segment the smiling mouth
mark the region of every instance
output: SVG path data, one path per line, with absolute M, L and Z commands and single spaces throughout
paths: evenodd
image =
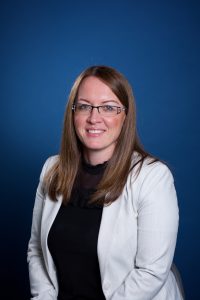
M 99 130 L 95 129 L 97 130 L 92 129 L 91 130 L 87 130 L 88 133 L 95 134 L 99 134 L 104 132 L 104 130 Z

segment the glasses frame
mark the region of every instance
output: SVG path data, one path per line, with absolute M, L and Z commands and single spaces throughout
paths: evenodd
M 113 105 L 102 105 L 96 106 L 88 104 L 79 103 L 80 106 L 81 104 L 87 106 L 89 108 L 90 106 L 90 110 L 86 113 L 85 111 L 85 115 L 87 115 L 88 113 L 88 115 L 92 113 L 93 109 L 96 108 L 99 114 L 102 115 L 103 115 L 105 116 L 106 114 L 104 115 L 105 114 L 101 112 L 100 113 L 99 108 L 101 108 L 107 106 L 109 106 L 117 108 L 117 110 L 116 114 L 111 115 L 113 114 L 110 115 L 110 116 L 114 116 L 120 114 L 121 112 L 126 110 L 126 107 L 122 107 Z M 72 110 L 75 114 L 76 111 L 76 108 L 77 104 L 73 104 L 72 106 Z M 109 114 L 107 115 L 109 116 Z M 84 113 L 83 114 L 84 116 Z

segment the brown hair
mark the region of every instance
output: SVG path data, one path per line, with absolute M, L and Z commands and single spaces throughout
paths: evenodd
M 95 202 L 101 204 L 109 204 L 116 200 L 122 192 L 129 173 L 135 166 L 131 166 L 133 152 L 136 151 L 140 154 L 139 166 L 138 173 L 146 156 L 150 156 L 143 148 L 140 143 L 136 131 L 136 115 L 135 102 L 131 87 L 126 79 L 121 73 L 110 67 L 104 66 L 92 66 L 81 73 L 75 81 L 70 93 L 64 117 L 64 124 L 62 136 L 60 154 L 58 159 L 45 177 L 45 181 L 49 196 L 52 200 L 56 200 L 56 195 L 61 194 L 63 197 L 63 201 L 65 204 L 69 201 L 76 176 L 79 168 L 81 156 L 81 144 L 76 135 L 73 122 L 73 115 L 72 106 L 76 99 L 79 87 L 84 78 L 91 76 L 95 76 L 106 84 L 118 98 L 126 109 L 126 117 L 119 137 L 116 144 L 113 154 L 108 163 L 103 176 L 97 188 L 97 190 L 92 197 L 91 202 Z

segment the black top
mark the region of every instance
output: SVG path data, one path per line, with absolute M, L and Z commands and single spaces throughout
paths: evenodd
M 106 163 L 94 166 L 88 165 L 84 161 L 75 182 L 70 202 L 66 206 L 62 204 L 50 230 L 48 237 L 48 246 L 57 269 L 57 273 L 59 288 L 58 300 L 105 300 L 105 298 L 102 290 L 97 252 L 97 243 L 102 211 L 102 206 L 91 204 L 88 203 L 89 198 L 94 191 L 102 176 L 106 166 Z

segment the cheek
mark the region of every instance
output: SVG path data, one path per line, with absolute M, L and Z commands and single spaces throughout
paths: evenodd
M 117 133 L 120 132 L 124 122 L 124 118 L 120 118 L 118 119 L 112 119 L 107 122 L 108 127 L 110 128 Z
M 74 117 L 74 125 L 76 132 L 79 131 L 80 132 L 83 127 L 84 121 L 83 119 L 78 117 Z

